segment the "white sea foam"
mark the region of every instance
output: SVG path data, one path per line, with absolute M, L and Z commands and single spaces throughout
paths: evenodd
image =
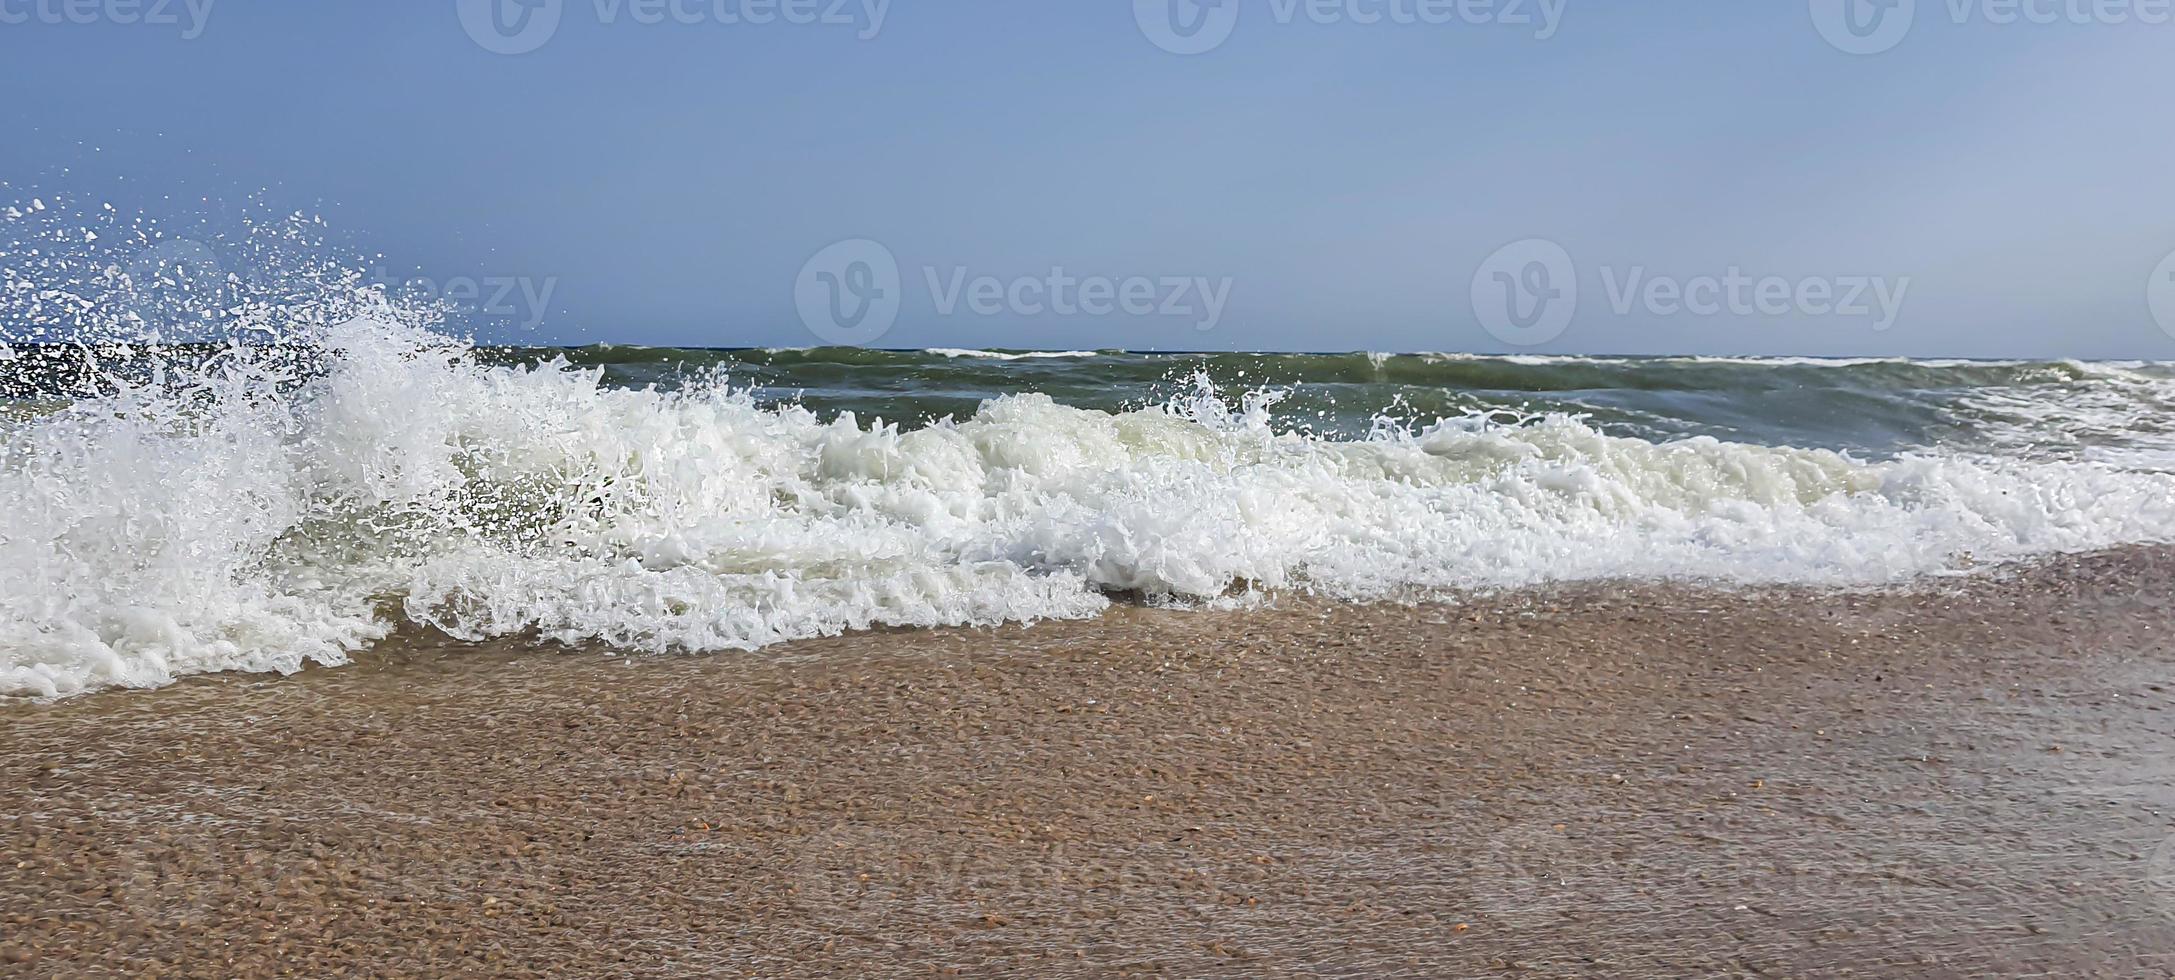
M 1098 355 L 1096 351 L 1015 351 L 1009 352 L 974 349 L 948 348 L 928 348 L 923 353 L 957 359 L 962 358 L 1012 361 L 1019 360 L 1092 358 Z
M 1807 356 L 1795 355 L 1745 356 L 1711 355 L 1641 356 L 1510 354 L 1483 354 L 1463 352 L 1421 352 L 1410 355 L 1437 362 L 1492 361 L 1529 366 L 1580 365 L 1626 366 L 1688 364 L 1725 365 L 1756 367 L 1798 367 L 1847 368 L 1881 365 L 1908 366 L 1927 369 L 2039 367 L 2057 363 L 2086 374 L 2135 372 L 2143 369 L 2175 367 L 2172 361 L 2116 360 L 2085 361 L 2065 360 L 2055 362 L 2005 359 Z M 1386 356 L 1372 353 L 1369 358 Z
M 1203 600 L 1241 583 L 1356 599 L 1611 576 L 1691 577 L 1728 582 L 1881 583 L 1991 560 L 2175 536 L 2175 478 L 2082 463 L 1993 461 L 1929 455 L 1870 464 L 1829 452 L 1692 439 L 1660 444 L 1608 435 L 1571 416 L 1459 418 L 1337 442 L 1273 427 L 1269 395 L 1228 401 L 1212 392 L 1125 414 L 1071 408 L 1036 394 L 995 398 L 966 420 L 910 430 L 757 405 L 746 393 L 704 386 L 674 392 L 614 389 L 566 365 L 481 368 L 460 345 L 374 320 L 355 320 L 321 336 L 322 373 L 225 370 L 177 396 L 169 387 L 130 390 L 4 425 L 0 521 L 0 693 L 49 697 L 217 670 L 294 671 L 308 662 L 337 664 L 405 619 L 473 639 L 524 632 L 639 650 L 732 650 L 880 625 L 980 624 L 1092 615 L 1119 589 Z

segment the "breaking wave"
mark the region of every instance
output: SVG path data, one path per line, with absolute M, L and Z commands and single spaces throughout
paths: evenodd
M 2175 526 L 2171 477 L 2083 462 L 1908 453 L 1872 462 L 1841 453 L 1694 437 L 1657 441 L 1611 434 L 1572 414 L 1476 413 L 1329 437 L 1278 424 L 1273 389 L 1226 397 L 1207 383 L 1161 403 L 1121 411 L 1070 406 L 1038 392 L 991 396 L 969 415 L 911 427 L 763 401 L 717 376 L 628 388 L 563 358 L 489 365 L 470 346 L 386 317 L 359 316 L 315 332 L 300 359 L 241 349 L 22 416 L 6 425 L 0 513 L 0 692 L 51 698 L 109 686 L 150 687 L 205 670 L 294 671 L 309 662 L 337 665 L 405 620 L 473 640 L 521 633 L 642 651 L 734 650 L 882 625 L 987 624 L 1094 615 L 1115 591 L 1201 601 L 1241 590 L 1292 589 L 1357 600 L 1624 575 L 1736 582 L 1879 583 L 2027 555 L 2164 539 Z
M 405 624 L 475 640 L 520 635 L 639 651 L 732 651 L 869 627 L 1000 623 L 1095 615 L 1119 592 L 1196 604 L 1295 590 L 1358 601 L 1628 576 L 1733 583 L 1882 584 L 2015 558 L 2175 537 L 2175 372 L 2156 364 L 1482 357 L 1443 355 L 800 350 L 483 349 L 448 334 L 440 311 L 390 301 L 283 222 L 258 227 L 244 267 L 106 209 L 95 229 L 51 221 L 0 253 L 0 640 L 0 695 L 56 698 L 107 687 L 156 687 L 188 674 L 337 665 Z

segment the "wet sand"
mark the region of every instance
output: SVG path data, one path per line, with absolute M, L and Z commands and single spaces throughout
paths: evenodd
M 459 650 L 411 636 L 357 665 L 284 678 L 219 677 L 44 706 L 0 706 L 0 975 L 1181 976 L 2175 975 L 2175 551 L 2137 550 L 1876 594 L 1595 586 L 1405 608 L 1286 599 L 1267 611 L 1192 613 L 1125 607 L 1093 622 L 853 636 L 740 655 L 627 659 L 512 644 Z

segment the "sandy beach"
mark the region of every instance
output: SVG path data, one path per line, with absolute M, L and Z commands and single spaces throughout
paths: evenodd
M 404 635 L 352 666 L 285 677 L 225 676 L 0 710 L 0 812 L 10 824 L 0 868 L 0 973 L 12 976 L 727 976 L 2164 975 L 2175 973 L 2175 692 L 2175 551 L 2131 549 L 1876 593 L 1594 585 L 1420 606 L 1356 606 L 1286 597 L 1267 610 L 1198 613 L 1124 606 L 1095 621 L 847 636 L 740 655 L 628 658 L 513 643 L 478 649 Z

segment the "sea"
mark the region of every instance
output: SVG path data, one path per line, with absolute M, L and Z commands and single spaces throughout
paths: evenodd
M 0 211 L 0 699 L 48 701 L 111 688 L 157 688 L 195 674 L 337 667 L 393 637 L 530 642 L 584 655 L 711 655 L 854 631 L 1093 618 L 1115 602 L 1230 609 L 1304 593 L 1311 601 L 1416 602 L 1558 583 L 1630 580 L 1857 590 L 1979 574 L 2035 558 L 2175 539 L 2175 363 L 2136 362 L 1474 355 L 1455 353 L 1183 353 L 1110 350 L 537 348 L 479 344 L 447 305 L 400 294 L 356 271 L 370 260 L 326 246 L 323 221 L 303 214 L 251 219 L 238 237 L 179 238 L 172 227 L 106 206 L 33 203 Z
M 1854 588 L 1981 572 L 2024 558 L 2167 540 L 2175 533 L 2175 365 L 2140 362 L 1574 357 L 1345 353 L 487 347 L 367 311 L 268 343 L 0 344 L 0 695 L 36 699 L 166 685 L 192 673 L 337 667 L 402 627 L 648 655 L 746 651 L 844 631 L 1094 617 L 1114 600 L 1221 609 L 1299 592 L 1352 602 L 1417 601 L 1550 583 L 1622 579 Z

